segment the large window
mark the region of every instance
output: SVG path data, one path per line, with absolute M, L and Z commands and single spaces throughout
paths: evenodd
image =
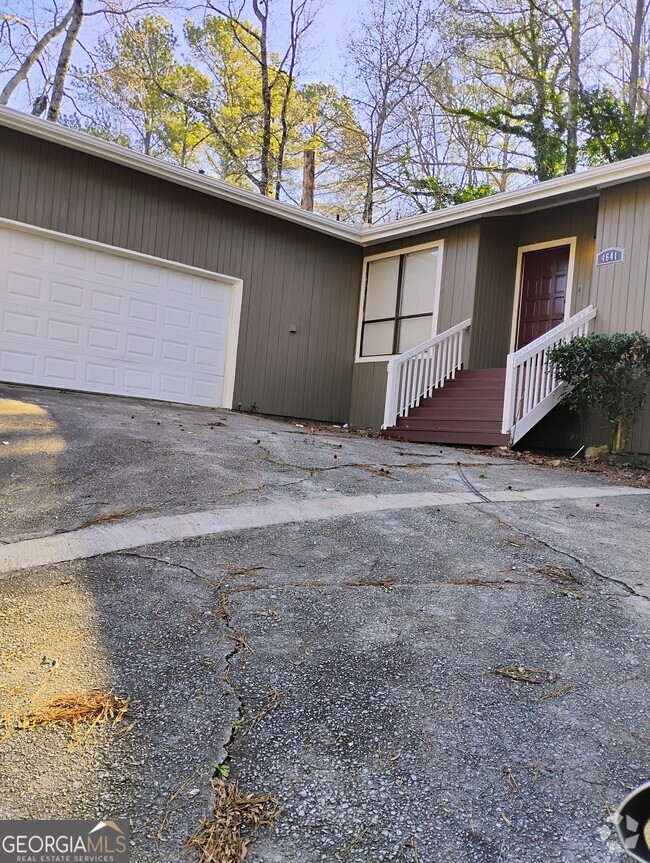
M 371 259 L 366 262 L 360 341 L 360 358 L 384 357 L 404 352 L 431 337 L 435 326 L 434 315 L 439 287 L 440 246 L 435 246 Z

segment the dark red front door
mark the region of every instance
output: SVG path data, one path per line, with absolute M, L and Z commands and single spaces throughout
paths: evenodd
M 570 246 L 563 246 L 528 252 L 523 254 L 522 284 L 517 336 L 517 349 L 524 346 L 559 324 L 564 320 L 565 306 L 567 289 Z

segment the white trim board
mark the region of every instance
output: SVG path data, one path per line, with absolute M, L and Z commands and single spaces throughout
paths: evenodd
M 243 290 L 243 279 L 214 272 L 193 266 L 80 237 L 0 217 L 0 227 L 41 237 L 51 240 L 58 240 L 67 244 L 95 250 L 192 275 L 231 286 L 231 295 L 222 390 L 221 405 L 216 407 L 231 409 L 233 401 Z
M 565 322 L 571 315 L 574 290 L 573 286 L 577 243 L 577 236 L 565 238 L 518 247 L 512 322 L 511 326 L 510 349 L 511 354 L 516 350 L 523 274 L 523 257 L 525 253 L 549 248 L 570 247 L 567 280 L 567 289 L 565 303 L 564 318 Z
M 442 287 L 442 274 L 444 262 L 444 238 L 435 241 L 393 250 L 364 257 L 363 261 L 355 351 L 355 363 L 388 362 L 394 355 L 389 355 L 362 357 L 360 354 L 363 325 L 363 317 L 365 302 L 366 280 L 368 263 L 377 260 L 399 256 L 431 248 L 439 248 L 439 257 L 434 290 L 434 304 L 432 318 L 432 328 L 431 337 L 437 335 L 439 321 Z

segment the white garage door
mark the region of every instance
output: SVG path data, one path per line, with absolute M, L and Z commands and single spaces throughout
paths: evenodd
M 201 405 L 230 407 L 240 299 L 239 285 L 236 280 L 212 277 L 203 271 L 171 265 L 157 259 L 128 253 L 120 254 L 98 244 L 70 242 L 65 236 L 16 229 L 4 222 L 0 226 L 0 381 L 132 396 Z

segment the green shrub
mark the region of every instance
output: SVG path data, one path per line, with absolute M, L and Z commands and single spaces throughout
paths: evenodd
M 624 451 L 628 443 L 637 414 L 645 404 L 650 376 L 650 339 L 639 331 L 632 334 L 616 333 L 611 335 L 593 334 L 578 337 L 558 345 L 549 352 L 549 364 L 557 379 L 566 382 L 569 386 L 561 400 L 573 410 L 582 411 L 591 408 L 597 408 L 608 421 L 611 430 L 610 449 L 615 452 Z

